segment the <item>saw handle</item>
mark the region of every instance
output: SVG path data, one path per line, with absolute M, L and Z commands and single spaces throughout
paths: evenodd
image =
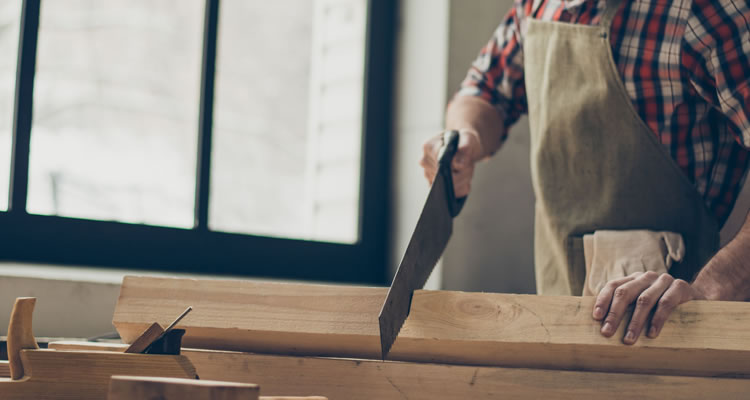
M 443 133 L 443 145 L 438 154 L 439 169 L 438 174 L 442 176 L 445 181 L 447 199 L 451 217 L 455 218 L 460 212 L 465 202 L 467 197 L 456 198 L 455 193 L 452 176 L 452 170 L 451 165 L 454 157 L 458 149 L 459 137 L 459 132 L 456 130 L 448 130 Z

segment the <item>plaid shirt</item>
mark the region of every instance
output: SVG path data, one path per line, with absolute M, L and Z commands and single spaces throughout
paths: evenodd
M 613 21 L 611 39 L 614 59 L 631 100 L 640 115 L 705 200 L 707 207 L 723 225 L 735 202 L 748 166 L 750 141 L 750 6 L 748 0 L 625 0 Z M 479 96 L 494 105 L 504 118 L 505 130 L 502 134 L 504 139 L 510 127 L 527 109 L 525 94 L 523 42 L 528 18 L 591 25 L 597 25 L 607 0 L 515 0 L 515 4 L 473 64 L 457 95 Z

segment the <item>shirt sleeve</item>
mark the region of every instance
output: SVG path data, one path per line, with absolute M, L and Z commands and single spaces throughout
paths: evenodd
M 471 66 L 455 97 L 474 96 L 482 98 L 494 106 L 500 114 L 504 122 L 504 130 L 501 134 L 504 141 L 507 136 L 508 130 L 519 118 L 523 114 L 527 112 L 527 106 L 525 90 L 521 28 L 521 18 L 524 14 L 523 6 L 526 0 L 515 0 L 514 6 L 507 14 L 486 45 L 481 49 L 480 53 Z
M 697 92 L 725 115 L 731 123 L 737 142 L 750 149 L 750 3 L 746 0 L 695 0 L 693 4 L 692 15 L 688 22 L 685 38 L 688 45 L 682 57 L 693 61 L 688 63 L 690 80 Z

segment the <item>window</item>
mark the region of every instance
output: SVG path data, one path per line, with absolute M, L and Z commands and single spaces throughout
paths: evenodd
M 0 51 L 9 43 L 20 43 L 16 84 L 15 109 L 11 181 L 8 212 L 0 212 L 0 257 L 14 260 L 368 283 L 386 283 L 385 247 L 392 46 L 395 1 L 367 0 L 281 0 L 274 2 L 235 0 L 108 0 L 92 2 L 52 0 L 23 0 L 19 40 L 8 39 L 10 33 L 0 31 Z M 0 7 L 0 18 L 12 19 L 13 10 Z M 8 74 L 0 63 L 0 79 Z
M 216 82 L 211 199 L 209 226 L 220 230 L 285 237 L 351 243 L 358 241 L 359 198 L 362 125 L 362 110 L 367 1 L 363 0 L 280 0 L 272 2 L 225 0 L 221 6 Z M 281 41 L 267 40 L 274 36 Z
M 7 210 L 9 179 L 10 173 L 11 137 L 16 68 L 16 56 L 18 49 L 18 39 L 20 20 L 20 2 L 16 0 L 0 0 L 0 54 L 12 55 L 7 57 L 0 57 L 0 210 Z
M 31 213 L 191 228 L 193 221 L 202 39 L 203 0 L 110 0 L 91 2 L 56 0 L 44 0 L 41 6 L 35 78 L 27 211 Z

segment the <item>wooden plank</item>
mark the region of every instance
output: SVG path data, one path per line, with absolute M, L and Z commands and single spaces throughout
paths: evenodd
M 7 361 L 0 361 L 0 378 L 4 378 L 5 377 L 9 378 L 11 376 L 10 373 L 10 369 L 9 362 Z
M 594 298 L 538 296 L 438 291 L 416 291 L 413 298 L 410 315 L 389 356 L 394 360 L 494 366 L 646 373 L 699 376 L 750 376 L 750 303 L 695 301 L 682 305 L 671 316 L 658 339 L 642 337 L 635 346 L 625 346 L 621 342 L 625 324 L 612 339 L 599 335 L 599 324 L 591 319 Z M 131 340 L 153 321 L 164 322 L 187 305 L 194 305 L 194 311 L 180 325 L 187 331 L 182 343 L 187 347 L 279 354 L 377 359 L 380 354 L 377 316 L 386 293 L 384 288 L 267 283 L 244 281 L 125 277 L 113 321 L 124 341 Z
M 260 396 L 259 399 L 262 400 L 328 400 L 327 398 L 318 396 Z
M 493 367 L 480 367 L 422 363 L 264 355 L 247 353 L 193 349 L 183 349 L 182 354 L 191 360 L 201 378 L 226 380 L 259 384 L 263 392 L 293 395 L 317 393 L 332 400 L 361 398 L 374 399 L 470 399 L 475 400 L 505 398 L 514 399 L 533 399 L 546 398 L 563 399 L 611 398 L 657 400 L 670 398 L 689 399 L 719 398 L 724 399 L 746 399 L 750 388 L 750 379 L 673 376 Z M 70 349 L 88 349 L 89 343 L 62 342 L 50 344 L 51 348 L 60 345 Z M 116 350 L 122 348 L 111 345 Z
M 257 384 L 221 381 L 156 377 L 132 376 L 112 376 L 109 388 L 108 400 L 136 400 L 149 399 L 172 400 L 258 400 L 260 390 Z
M 195 350 L 185 350 L 184 354 L 195 364 L 200 376 L 209 379 L 218 378 L 240 382 L 253 382 L 259 384 L 263 392 L 296 395 L 316 393 L 333 400 L 364 399 L 406 399 L 415 400 L 460 399 L 482 400 L 487 399 L 557 399 L 561 400 L 602 399 L 627 399 L 652 400 L 675 399 L 746 399 L 750 390 L 750 380 L 743 379 L 669 376 L 634 374 L 483 367 L 342 359 L 309 358 L 289 356 L 255 355 L 248 353 Z
M 328 400 L 327 398 L 318 396 L 260 396 L 259 400 Z
M 22 380 L 12 380 L 8 378 L 0 378 L 0 397 L 4 400 L 41 400 L 64 399 L 99 400 L 106 399 L 111 375 L 127 375 L 195 378 L 196 371 L 191 362 L 184 356 L 132 354 L 111 352 L 89 351 L 21 350 L 21 359 L 27 373 Z

